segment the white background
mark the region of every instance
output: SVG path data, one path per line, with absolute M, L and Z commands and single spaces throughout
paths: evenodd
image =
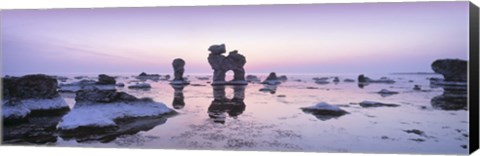
M 367 2 L 396 2 L 419 1 L 425 0 L 232 0 L 228 1 L 212 0 L 164 0 L 160 1 L 150 0 L 0 0 L 0 9 L 15 9 L 48 8 L 75 8 L 108 7 L 130 7 L 153 6 L 171 6 L 214 5 L 261 4 L 287 4 L 310 3 L 334 3 Z M 176 150 L 146 149 L 135 149 L 91 148 L 54 147 L 10 146 L 1 146 L 0 151 L 1 155 L 13 155 L 17 156 L 24 155 L 38 156 L 36 155 L 61 156 L 88 156 L 92 155 L 137 156 L 150 155 L 165 156 L 192 155 L 201 156 L 205 155 L 212 156 L 262 156 L 312 156 L 321 155 L 334 156 L 355 155 L 364 156 L 373 154 L 359 154 L 337 153 L 310 153 L 288 152 L 263 152 L 241 151 L 220 151 Z M 472 2 L 478 6 L 480 5 L 480 0 L 472 0 Z M 478 151 L 473 155 L 480 156 L 480 152 Z M 399 154 L 388 154 L 391 156 L 395 156 Z M 443 0 L 434 0 L 437 1 L 445 1 Z

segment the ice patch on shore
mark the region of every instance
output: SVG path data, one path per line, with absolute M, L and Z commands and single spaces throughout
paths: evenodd
M 132 117 L 149 117 L 158 116 L 174 111 L 164 105 L 166 104 L 155 102 L 135 102 L 131 103 L 117 102 L 118 103 L 100 104 L 93 104 L 75 108 L 66 115 L 64 116 L 62 120 L 58 126 L 59 129 L 65 130 L 69 130 L 74 129 L 80 127 L 99 127 L 116 126 L 115 119 L 127 118 Z
M 68 105 L 62 97 L 55 97 L 57 98 L 49 99 L 27 99 L 19 101 L 13 104 L 7 104 L 8 100 L 2 102 L 2 116 L 5 118 L 23 118 L 27 116 L 31 111 L 40 110 L 52 110 L 66 108 L 68 107 Z

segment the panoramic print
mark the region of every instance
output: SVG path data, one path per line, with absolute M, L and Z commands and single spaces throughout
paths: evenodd
M 0 15 L 0 29 L 2 65 L 2 145 L 176 149 L 319 152 L 444 154 L 468 154 L 468 129 L 467 82 L 469 2 L 411 2 L 407 3 L 387 3 L 209 6 L 70 9 L 16 10 L 1 10 Z

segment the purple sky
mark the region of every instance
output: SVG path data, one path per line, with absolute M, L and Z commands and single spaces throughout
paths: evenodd
M 430 63 L 439 58 L 455 58 L 468 59 L 468 2 L 423 2 L 421 3 L 379 3 L 345 4 L 289 5 L 182 7 L 84 9 L 26 10 L 1 10 L 0 15 L 1 50 L 3 57 L 2 65 L 4 74 L 23 73 L 107 73 L 130 72 L 138 73 L 142 71 L 158 73 L 172 72 L 171 61 L 176 58 L 182 58 L 187 61 L 186 73 L 207 73 L 211 71 L 207 61 L 208 47 L 213 44 L 225 43 L 228 50 L 237 50 L 247 58 L 246 72 L 313 73 L 378 73 L 431 71 Z

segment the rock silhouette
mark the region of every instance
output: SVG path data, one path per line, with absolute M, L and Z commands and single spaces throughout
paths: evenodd
M 213 76 L 213 80 L 212 85 L 246 85 L 248 84 L 245 78 L 245 73 L 244 66 L 246 63 L 246 59 L 243 55 L 239 54 L 237 50 L 231 51 L 227 57 L 222 54 L 226 52 L 225 44 L 219 45 L 213 45 L 209 47 L 210 53 L 208 57 L 208 61 L 214 71 Z M 226 72 L 232 70 L 234 74 L 233 80 L 226 82 L 225 80 Z
M 104 85 L 115 85 L 116 83 L 116 81 L 114 77 L 109 76 L 105 74 L 100 74 L 98 80 L 99 81 L 95 84 Z
M 466 82 L 467 80 L 467 70 L 468 62 L 464 60 L 456 59 L 440 59 L 435 61 L 434 61 L 431 66 L 433 71 L 436 73 L 442 74 L 444 77 L 445 81 L 456 82 Z
M 184 70 L 185 64 L 186 64 L 184 60 L 180 58 L 176 58 L 178 59 L 174 59 L 172 63 L 172 66 L 174 70 L 174 78 L 170 83 L 173 85 L 188 85 L 189 83 L 188 81 L 183 78 L 183 76 L 185 69 Z
M 41 74 L 34 75 L 28 75 L 20 77 L 2 77 L 3 83 L 2 116 L 4 125 L 17 124 L 25 122 L 28 122 L 30 117 L 43 116 L 51 116 L 62 115 L 70 110 L 66 103 L 57 91 L 57 81 L 54 77 Z

